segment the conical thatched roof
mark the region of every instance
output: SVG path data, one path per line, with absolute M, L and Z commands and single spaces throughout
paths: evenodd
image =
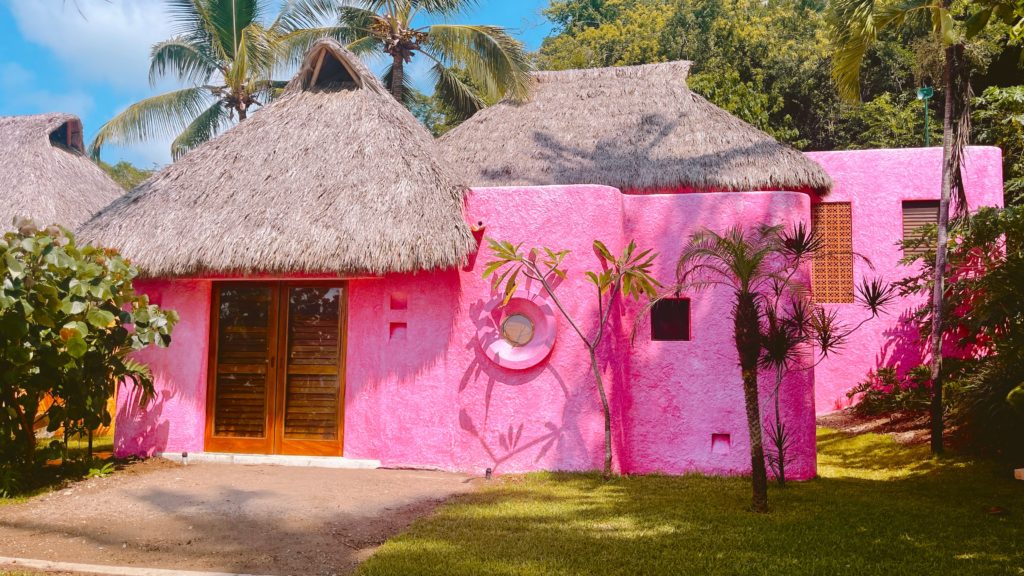
M 476 246 L 463 215 L 465 188 L 457 184 L 440 164 L 429 132 L 388 94 L 379 81 L 357 58 L 334 41 L 320 41 L 312 49 L 285 94 L 221 136 L 199 147 L 102 211 L 81 229 L 82 237 L 119 249 L 147 275 L 164 277 L 240 273 L 384 273 L 448 267 L 461 263 Z
M 472 186 L 506 186 L 572 184 L 603 184 L 631 191 L 813 190 L 827 193 L 832 181 L 818 164 L 690 91 L 686 84 L 690 62 L 675 62 L 640 66 L 536 73 L 534 96 L 525 104 L 506 102 L 481 111 L 441 139 L 442 154 Z
M 30 218 L 40 225 L 57 224 L 74 229 L 124 192 L 102 169 L 90 160 L 84 152 L 81 121 L 75 116 L 67 114 L 46 114 L 29 116 L 0 117 L 0 231 L 11 228 L 15 218 Z

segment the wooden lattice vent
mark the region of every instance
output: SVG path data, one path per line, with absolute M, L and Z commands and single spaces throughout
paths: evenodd
M 819 203 L 812 208 L 812 226 L 823 240 L 823 247 L 819 255 L 814 259 L 812 270 L 812 287 L 815 301 L 821 303 L 854 303 L 854 285 L 852 227 L 852 209 L 850 203 Z

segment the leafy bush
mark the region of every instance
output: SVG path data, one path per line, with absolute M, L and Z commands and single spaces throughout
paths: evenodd
M 5 234 L 0 240 L 0 470 L 4 492 L 19 483 L 18 478 L 61 450 L 61 442 L 55 442 L 41 452 L 37 452 L 34 426 L 44 416 L 50 433 L 63 427 L 66 436 L 110 425 L 111 416 L 106 407 L 119 382 L 128 382 L 143 389 L 143 402 L 148 402 L 154 390 L 149 369 L 128 357 L 131 353 L 152 345 L 168 346 L 177 315 L 150 303 L 145 295 L 137 295 L 131 285 L 138 271 L 115 251 L 86 245 L 78 246 L 70 232 L 54 227 L 39 231 L 31 222 L 18 222 L 18 231 Z
M 863 416 L 872 416 L 897 413 L 928 413 L 931 397 L 930 372 L 928 366 L 920 366 L 901 377 L 895 368 L 879 368 L 877 372 L 869 372 L 866 379 L 847 393 L 848 398 L 856 401 L 852 409 L 854 413 Z

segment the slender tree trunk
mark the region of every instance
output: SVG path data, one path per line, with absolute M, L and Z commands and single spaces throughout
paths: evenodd
M 760 352 L 761 341 L 759 315 L 756 301 L 753 293 L 737 293 L 737 303 L 734 318 L 734 334 L 741 367 L 749 434 L 752 476 L 752 511 L 760 513 L 768 512 L 767 473 L 766 469 L 759 399 L 757 362 Z
M 780 398 L 783 375 L 783 368 L 777 368 L 774 405 L 775 413 L 775 440 L 777 455 L 778 478 L 777 479 L 779 486 L 784 488 L 786 484 L 785 468 L 787 458 L 785 437 L 781 414 Z
M 240 107 L 238 108 L 238 112 L 239 122 L 243 121 L 247 119 L 247 107 Z
M 395 55 L 393 58 L 391 85 L 391 92 L 394 98 L 400 103 L 404 104 L 404 59 L 399 55 Z
M 11 405 L 14 409 L 20 421 L 20 433 L 22 444 L 22 457 L 24 458 L 26 466 L 32 466 L 35 461 L 35 454 L 36 444 L 34 428 L 35 420 L 35 411 L 28 411 L 23 409 L 17 401 L 12 391 L 11 398 Z
M 593 374 L 594 374 L 602 405 L 604 420 L 604 443 L 605 453 L 603 475 L 605 479 L 609 479 L 612 473 L 612 446 L 611 423 L 610 407 L 600 371 L 595 348 L 589 348 L 590 355 Z
M 944 450 L 943 436 L 944 426 L 942 361 L 943 357 L 942 346 L 945 316 L 944 308 L 945 290 L 945 280 L 947 269 L 948 232 L 952 186 L 954 177 L 951 161 L 954 135 L 954 83 L 955 47 L 951 46 L 945 50 L 944 78 L 945 100 L 943 126 L 943 167 L 934 277 L 934 283 L 932 297 L 932 322 L 930 338 L 932 394 L 931 405 L 931 448 L 934 455 L 942 454 Z

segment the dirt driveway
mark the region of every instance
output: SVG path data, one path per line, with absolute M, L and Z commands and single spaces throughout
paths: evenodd
M 120 566 L 262 574 L 346 574 L 369 555 L 384 541 L 452 495 L 472 490 L 474 485 L 466 476 L 424 471 L 352 470 L 202 464 L 183 466 L 153 460 L 106 478 L 92 479 L 32 501 L 0 508 L 0 556 Z

